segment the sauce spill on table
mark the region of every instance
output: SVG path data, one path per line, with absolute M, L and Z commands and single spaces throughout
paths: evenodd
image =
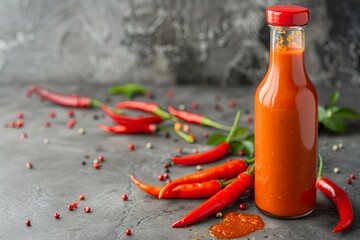
M 235 212 L 231 212 L 226 214 L 225 214 L 223 218 L 223 222 L 216 224 L 212 225 L 209 230 L 210 234 L 218 238 L 227 238 L 225 239 L 234 238 L 238 238 L 249 234 L 255 231 L 262 229 L 265 225 L 260 216 L 257 215 L 237 213 Z

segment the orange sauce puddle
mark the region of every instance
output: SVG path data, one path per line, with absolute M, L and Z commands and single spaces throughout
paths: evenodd
M 265 225 L 260 216 L 257 215 L 237 213 L 235 212 L 232 212 L 225 214 L 223 218 L 223 222 L 216 224 L 212 225 L 209 230 L 210 234 L 215 237 L 222 239 L 237 238 L 242 237 L 251 233 L 258 230 L 262 229 Z

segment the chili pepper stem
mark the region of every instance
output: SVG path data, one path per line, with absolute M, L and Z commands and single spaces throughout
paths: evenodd
M 189 135 L 179 130 L 175 130 L 174 128 L 166 127 L 159 127 L 158 126 L 157 131 L 172 131 L 176 133 L 177 135 L 183 139 L 188 143 L 194 143 L 195 139 Z
M 322 177 L 323 169 L 323 159 L 322 155 L 318 154 L 319 165 L 318 178 L 321 178 Z
M 249 165 L 254 163 L 254 158 L 250 158 L 252 159 L 242 160 L 245 161 L 246 164 Z
M 231 179 L 226 181 L 218 180 L 220 184 L 221 188 L 223 188 L 230 184 L 231 183 L 235 180 L 237 179 L 235 178 Z
M 102 108 L 104 104 L 104 103 L 99 100 L 95 99 L 91 99 L 90 102 L 90 107 Z M 124 113 L 121 109 L 117 109 L 112 107 L 107 106 L 108 109 L 113 112 L 118 114 L 122 114 Z
M 156 109 L 155 109 L 153 113 L 156 115 L 157 115 L 163 118 L 164 119 L 170 119 L 174 121 L 179 121 L 179 119 L 167 112 L 166 112 L 159 107 Z
M 235 132 L 235 131 L 240 119 L 241 113 L 242 112 L 238 111 L 237 112 L 234 122 L 228 135 L 225 141 L 226 142 L 228 142 L 229 143 Z
M 222 130 L 226 131 L 230 131 L 231 129 L 231 127 L 223 125 L 210 119 L 206 117 L 204 117 L 201 121 L 200 123 L 203 125 L 209 126 Z

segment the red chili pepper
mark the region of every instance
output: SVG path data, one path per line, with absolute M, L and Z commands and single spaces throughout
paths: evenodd
M 152 124 L 144 123 L 142 124 L 129 124 L 113 126 L 108 126 L 100 124 L 97 126 L 101 129 L 108 132 L 116 134 L 152 134 L 156 133 L 157 129 L 157 125 L 156 124 Z
M 163 198 L 170 199 L 175 198 L 190 199 L 203 198 L 207 198 L 212 196 L 222 189 L 227 183 L 219 180 L 214 179 L 212 180 L 199 183 L 192 183 L 179 185 L 167 192 Z M 163 187 L 157 186 L 152 186 L 141 182 L 133 176 L 130 176 L 131 179 L 136 185 L 138 187 L 145 192 L 157 198 L 160 192 Z
M 168 110 L 170 113 L 171 114 L 182 120 L 186 122 L 213 127 L 222 130 L 229 131 L 230 129 L 230 127 L 220 124 L 204 116 L 198 114 L 185 111 L 177 110 L 171 106 L 170 107 L 169 105 Z
M 231 149 L 230 141 L 235 131 L 239 121 L 240 117 L 240 112 L 237 112 L 237 114 L 234 123 L 228 136 L 227 137 L 226 141 L 219 144 L 219 145 L 212 149 L 208 151 L 198 153 L 190 155 L 178 157 L 176 156 L 171 158 L 172 161 L 177 164 L 188 165 L 195 165 L 213 162 L 222 158 L 228 154 L 230 149 Z
M 159 116 L 158 115 L 152 116 L 146 116 L 135 118 L 128 117 L 120 114 L 115 113 L 108 108 L 104 103 L 102 106 L 102 109 L 106 115 L 110 117 L 115 123 L 120 125 L 124 124 L 133 123 L 131 124 L 146 123 L 153 123 L 155 124 L 160 123 L 164 120 Z
M 215 179 L 231 179 L 235 177 L 239 174 L 247 170 L 247 164 L 251 163 L 255 160 L 251 159 L 252 160 L 235 160 L 216 166 L 197 172 L 190 174 L 180 178 L 174 180 L 165 186 L 164 187 L 159 194 L 159 198 L 163 198 L 167 193 L 169 191 L 177 186 L 184 184 L 192 183 L 203 182 Z
M 35 94 L 39 95 L 42 100 L 47 100 L 56 104 L 68 107 L 86 108 L 90 108 L 91 106 L 92 99 L 88 97 L 79 97 L 75 95 L 73 96 L 69 96 L 55 92 L 39 86 L 37 85 L 31 85 L 27 92 L 27 96 L 31 97 L 32 93 L 37 93 Z
M 339 222 L 332 231 L 335 232 L 343 231 L 351 226 L 354 218 L 352 205 L 349 197 L 347 193 L 333 182 L 329 179 L 325 177 L 322 177 L 322 173 L 323 159 L 321 155 L 319 155 L 319 171 L 318 178 L 316 183 L 316 187 L 334 203 L 338 210 L 340 216 L 340 220 Z
M 205 218 L 218 212 L 230 204 L 242 195 L 248 188 L 251 184 L 253 180 L 253 167 L 250 171 L 244 172 L 240 174 L 236 179 L 222 190 L 207 200 L 205 202 L 188 214 L 181 219 L 172 224 L 172 227 L 181 227 L 189 225 L 197 222 Z
M 176 120 L 176 118 L 170 114 L 161 109 L 157 104 L 145 102 L 135 101 L 123 101 L 125 102 L 121 102 L 114 106 L 117 108 L 126 108 L 138 110 L 145 112 L 147 112 L 152 113 L 161 117 L 164 119 L 171 119 Z

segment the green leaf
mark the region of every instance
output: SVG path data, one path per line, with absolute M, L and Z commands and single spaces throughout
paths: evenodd
M 247 128 L 241 127 L 237 129 L 236 129 L 232 139 L 235 140 L 240 140 L 244 139 L 248 136 L 249 132 L 249 130 Z
M 254 143 L 254 134 L 252 134 L 248 136 L 247 135 L 246 140 L 253 142 L 251 143 Z
M 216 145 L 220 143 L 225 141 L 226 140 L 226 136 L 220 133 L 216 132 L 216 133 L 211 134 L 207 140 L 206 144 L 211 145 Z
M 335 91 L 335 93 L 334 91 L 330 98 L 331 104 L 331 105 L 335 105 L 335 103 L 336 103 L 340 96 L 340 92 L 339 91 Z
M 124 95 L 126 99 L 131 100 L 135 94 L 140 94 L 142 95 L 146 93 L 147 91 L 147 89 L 140 84 L 132 83 L 128 83 L 130 84 L 123 85 L 119 85 L 113 86 L 107 89 L 107 93 L 110 95 L 115 94 L 122 94 Z
M 231 148 L 231 155 L 237 155 L 240 150 L 243 150 L 241 149 L 242 145 L 241 141 L 232 141 L 230 142 Z
M 326 111 L 324 106 L 319 105 L 318 108 L 318 121 L 320 122 L 324 121 L 322 120 L 327 117 L 326 115 Z
M 240 150 L 243 150 L 245 154 L 249 157 L 253 157 L 254 153 L 254 143 L 251 141 L 245 140 L 241 142 L 242 144 L 242 149 Z
M 339 133 L 343 133 L 346 132 L 346 126 L 345 121 L 339 118 L 331 117 L 329 118 L 324 118 L 321 123 L 325 128 L 333 132 Z
M 360 117 L 360 115 L 356 112 L 353 110 L 349 108 L 339 108 L 337 111 L 333 112 L 333 116 L 336 117 L 351 119 L 359 119 Z

